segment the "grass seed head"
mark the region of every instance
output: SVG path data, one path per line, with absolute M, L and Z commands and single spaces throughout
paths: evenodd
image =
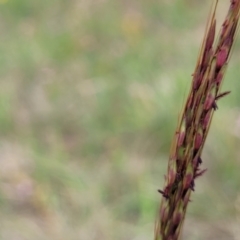
M 209 129 L 213 113 L 217 108 L 216 101 L 230 93 L 228 92 L 219 93 L 225 71 L 227 66 L 237 27 L 240 11 L 240 0 L 230 0 L 230 7 L 217 40 L 215 42 L 216 26 L 215 14 L 218 1 L 216 0 L 213 6 L 205 36 L 192 80 L 192 86 L 183 111 L 178 128 L 174 137 L 169 160 L 168 171 L 165 181 L 165 186 L 163 191 L 159 191 L 163 196 L 155 231 L 155 240 L 169 240 L 171 239 L 178 240 L 186 211 L 187 205 L 190 200 L 191 191 L 194 191 L 195 183 L 195 179 L 203 174 L 207 169 L 201 170 L 199 167 L 202 162 L 201 158 L 201 154 Z

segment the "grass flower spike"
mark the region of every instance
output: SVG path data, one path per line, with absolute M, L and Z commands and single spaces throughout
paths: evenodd
M 201 155 L 211 122 L 213 112 L 218 108 L 217 103 L 218 100 L 231 92 L 220 92 L 224 74 L 229 60 L 238 24 L 240 9 L 240 0 L 231 0 L 229 9 L 217 39 L 215 41 L 216 23 L 215 15 L 218 1 L 214 1 L 209 18 L 204 38 L 192 80 L 192 85 L 186 102 L 175 134 L 172 143 L 168 166 L 168 171 L 166 176 L 164 189 L 159 191 L 162 195 L 162 199 L 155 227 L 155 240 L 175 240 L 179 239 L 188 203 L 190 200 L 191 191 L 194 191 L 195 185 L 195 179 L 203 174 L 207 170 L 199 168 L 202 162 Z

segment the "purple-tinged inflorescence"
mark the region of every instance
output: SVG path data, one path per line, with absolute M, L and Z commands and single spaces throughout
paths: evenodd
M 228 64 L 229 58 L 237 28 L 240 11 L 240 0 L 231 0 L 229 10 L 220 32 L 219 38 L 215 41 L 216 23 L 215 14 L 218 1 L 216 0 L 212 10 L 205 37 L 202 46 L 195 70 L 192 76 L 192 86 L 188 97 L 175 135 L 173 140 L 168 167 L 168 172 L 165 179 L 165 187 L 161 190 L 157 191 L 162 194 L 162 200 L 155 230 L 155 240 L 177 240 L 180 233 L 186 211 L 187 205 L 190 200 L 191 192 L 195 190 L 195 179 L 204 174 L 207 169 L 199 169 L 202 162 L 201 155 L 211 122 L 213 112 L 218 108 L 217 101 L 230 93 L 230 91 L 219 93 L 225 71 Z

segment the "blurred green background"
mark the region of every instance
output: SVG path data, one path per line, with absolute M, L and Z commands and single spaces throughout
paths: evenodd
M 204 0 L 77 0 L 43 0 L 39 1 L 25 0 L 0 0 L 0 165 L 0 240 L 140 240 L 153 239 L 154 222 L 161 197 L 157 190 L 163 186 L 171 140 L 177 123 L 179 113 L 187 95 L 210 8 L 210 1 Z M 240 239 L 240 112 L 239 108 L 240 40 L 240 35 L 236 42 L 223 88 L 232 91 L 230 95 L 219 102 L 219 109 L 215 115 L 203 156 L 203 168 L 209 168 L 205 175 L 196 181 L 196 187 L 187 214 L 182 238 L 187 240 L 218 239 Z M 221 20 L 225 16 L 229 1 L 221 1 L 218 16 Z

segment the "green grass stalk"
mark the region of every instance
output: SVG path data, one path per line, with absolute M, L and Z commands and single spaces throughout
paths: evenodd
M 179 239 L 191 193 L 195 187 L 195 179 L 203 174 L 207 170 L 199 168 L 202 162 L 201 155 L 211 122 L 214 111 L 218 109 L 217 101 L 231 92 L 220 92 L 224 74 L 228 64 L 237 29 L 240 11 L 240 0 L 231 0 L 229 9 L 217 39 L 215 41 L 216 21 L 215 17 L 218 1 L 216 0 L 213 5 L 209 18 L 205 34 L 200 53 L 193 76 L 190 91 L 181 115 L 179 123 L 173 139 L 170 154 L 168 165 L 168 169 L 163 190 L 158 190 L 162 195 L 160 207 L 155 226 L 155 240 L 175 240 Z

